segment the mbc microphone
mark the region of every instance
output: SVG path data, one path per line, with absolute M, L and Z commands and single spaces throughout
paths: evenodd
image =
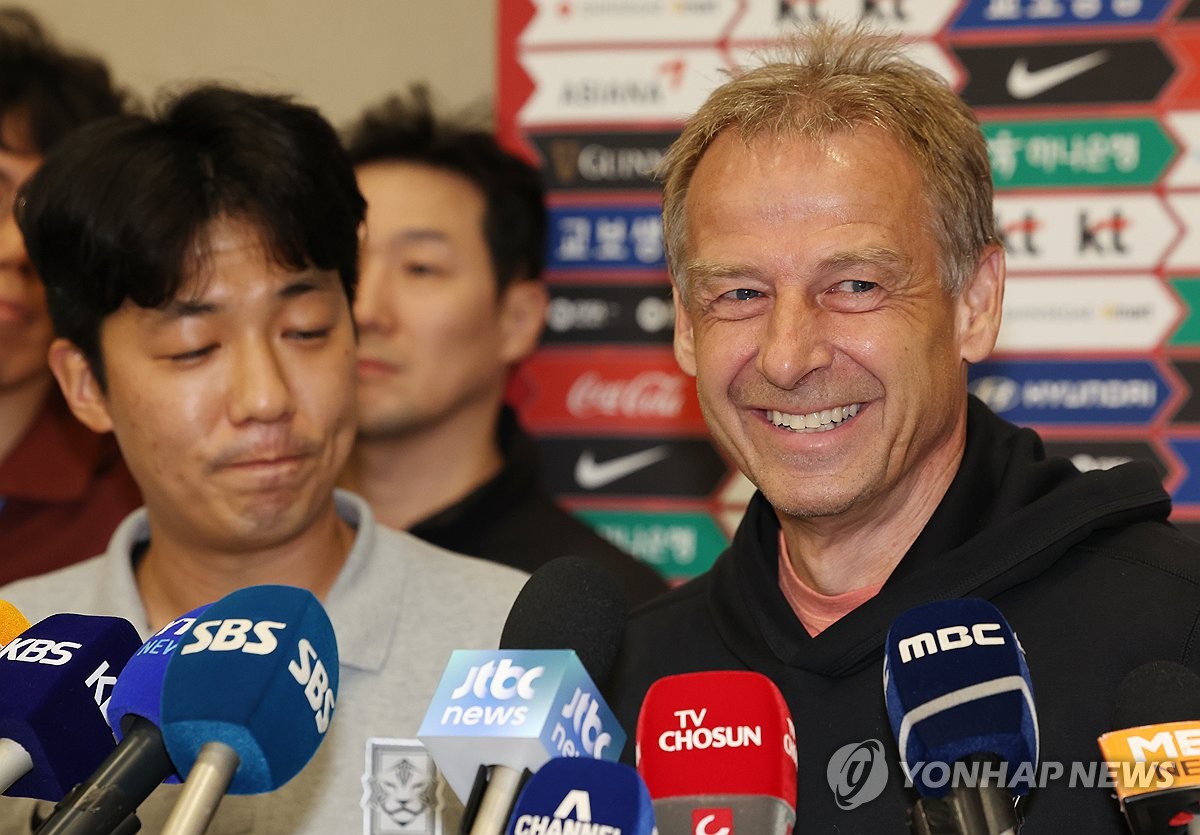
M 135 628 L 122 618 L 57 613 L 37 623 L 6 643 L 0 654 L 0 789 L 9 796 L 58 801 L 113 750 L 114 742 L 103 713 L 118 674 L 141 642 Z
M 287 586 L 261 585 L 235 591 L 210 606 L 181 639 L 179 648 L 170 655 L 162 692 L 161 727 L 166 747 L 180 774 L 186 774 L 185 786 L 161 835 L 201 835 L 225 794 L 257 794 L 273 791 L 292 779 L 312 758 L 324 740 L 334 714 L 339 680 L 339 657 L 333 627 L 324 608 L 310 591 Z
M 13 639 L 30 627 L 31 623 L 15 606 L 7 601 L 0 600 L 0 649 Z
M 667 676 L 650 685 L 639 713 L 636 737 L 637 766 L 652 796 L 658 831 L 663 835 L 688 835 L 726 831 L 787 835 L 796 820 L 797 753 L 794 725 L 788 708 L 777 687 L 764 674 L 748 671 L 710 671 Z
M 543 565 L 533 574 L 517 597 L 505 625 L 499 651 L 456 651 L 452 656 L 418 733 L 452 788 L 466 805 L 463 829 L 473 835 L 502 835 L 524 778 L 554 757 L 584 757 L 616 761 L 627 738 L 592 679 L 606 678 L 619 644 L 624 622 L 624 602 L 619 588 L 602 567 L 584 559 L 563 557 Z
M 635 770 L 621 763 L 583 758 L 556 758 L 548 761 L 528 780 L 517 801 L 506 835 L 548 835 L 552 833 L 611 833 L 615 835 L 650 835 L 656 831 L 653 807 L 646 785 Z
M 887 635 L 883 676 L 887 710 L 905 773 L 921 797 L 911 811 L 910 827 L 920 835 L 997 835 L 1016 832 L 1019 822 L 1013 795 L 1023 796 L 1030 790 L 1038 760 L 1039 736 L 1032 686 L 1024 654 L 1010 625 L 993 605 L 981 599 L 967 598 L 935 602 L 909 610 L 896 619 Z
M 1200 718 L 1200 676 L 1191 669 L 1175 663 L 1158 661 L 1142 665 L 1129 673 L 1118 687 L 1111 725 L 1119 729 L 1104 734 L 1098 740 L 1101 751 L 1108 764 L 1119 801 L 1133 835 L 1154 835 L 1200 831 Z

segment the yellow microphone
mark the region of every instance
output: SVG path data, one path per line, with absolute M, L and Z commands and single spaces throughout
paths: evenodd
M 13 604 L 0 599 L 0 647 L 2 647 L 18 636 L 31 626 L 30 622 Z

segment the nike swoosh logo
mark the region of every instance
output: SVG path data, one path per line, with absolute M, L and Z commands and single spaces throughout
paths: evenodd
M 669 454 L 669 448 L 663 444 L 655 447 L 601 462 L 596 461 L 591 450 L 585 450 L 580 456 L 576 464 L 574 472 L 575 480 L 583 489 L 590 490 L 598 489 L 645 468 L 666 458 Z
M 1109 57 L 1107 50 L 1101 50 L 1037 70 L 1031 71 L 1025 58 L 1017 59 L 1010 69 L 1006 81 L 1007 91 L 1013 98 L 1023 100 L 1035 97 L 1105 63 Z

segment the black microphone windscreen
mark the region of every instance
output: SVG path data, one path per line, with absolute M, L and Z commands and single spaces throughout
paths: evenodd
M 1200 720 L 1200 674 L 1181 664 L 1165 661 L 1152 661 L 1137 667 L 1125 676 L 1117 690 L 1110 728 L 1123 729 L 1177 721 Z
M 618 651 L 626 619 L 626 605 L 622 590 L 608 570 L 594 561 L 566 555 L 549 561 L 534 572 L 518 594 L 507 618 L 499 642 L 499 649 L 569 649 L 574 650 L 593 681 L 601 687 L 607 679 Z

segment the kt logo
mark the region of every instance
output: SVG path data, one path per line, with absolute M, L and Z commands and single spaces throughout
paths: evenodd
M 1111 215 L 1093 223 L 1085 212 L 1079 214 L 1079 252 L 1092 251 L 1103 253 L 1109 250 L 1124 254 L 1127 250 L 1121 234 L 1129 227 L 1131 222 L 1117 209 Z M 1103 235 L 1105 243 L 1100 240 Z
M 694 809 L 692 814 L 693 828 L 693 835 L 733 835 L 733 816 L 731 808 L 704 808 Z
M 1023 252 L 1030 255 L 1036 255 L 1040 253 L 1036 243 L 1035 235 L 1041 228 L 1041 224 L 1032 213 L 1027 212 L 1016 221 L 1007 222 L 997 217 L 997 227 L 1001 245 L 1009 252 Z

